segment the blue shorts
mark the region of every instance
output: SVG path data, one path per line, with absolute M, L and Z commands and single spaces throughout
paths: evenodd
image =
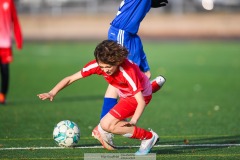
M 150 68 L 148 64 L 146 55 L 143 49 L 143 46 L 140 37 L 136 34 L 132 34 L 120 29 L 118 29 L 112 26 L 110 26 L 108 33 L 108 39 L 111 40 L 116 41 L 123 46 L 128 49 L 129 52 L 128 59 L 132 61 L 138 65 L 141 70 L 141 71 L 145 72 L 150 70 Z

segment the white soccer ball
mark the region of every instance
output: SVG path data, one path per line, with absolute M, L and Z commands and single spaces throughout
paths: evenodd
M 80 138 L 80 130 L 76 123 L 73 122 L 69 120 L 64 120 L 60 122 L 54 127 L 53 134 L 53 138 L 57 145 L 61 146 L 62 147 L 74 147 L 78 142 Z

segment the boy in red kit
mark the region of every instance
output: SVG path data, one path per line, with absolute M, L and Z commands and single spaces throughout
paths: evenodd
M 156 8 L 164 6 L 169 2 L 166 0 L 122 0 L 120 4 L 115 18 L 111 21 L 110 26 L 108 32 L 108 39 L 113 40 L 117 42 L 123 46 L 128 49 L 129 53 L 128 55 L 128 59 L 137 64 L 142 72 L 144 72 L 146 76 L 150 79 L 151 77 L 150 67 L 148 63 L 147 57 L 140 37 L 138 34 L 139 28 L 141 23 L 150 10 L 152 8 Z M 108 85 L 107 89 L 104 96 L 100 118 L 100 120 L 117 104 L 118 98 L 118 94 L 115 87 Z M 159 75 L 159 76 L 155 78 L 152 82 L 153 89 L 153 93 L 158 91 L 164 84 L 166 80 L 163 76 Z M 112 133 L 108 135 L 106 133 L 106 142 L 114 146 Z M 98 139 L 98 128 L 99 124 L 92 130 L 92 136 Z M 114 149 L 114 147 L 108 147 L 109 151 Z
M 152 87 L 150 82 L 147 76 L 141 71 L 137 65 L 131 62 L 127 59 L 128 53 L 127 49 L 116 42 L 111 40 L 105 40 L 96 47 L 94 54 L 95 59 L 86 64 L 84 68 L 80 71 L 70 76 L 66 77 L 57 84 L 50 92 L 46 93 L 38 94 L 38 96 L 41 100 L 50 99 L 51 102 L 58 92 L 67 86 L 71 84 L 77 80 L 87 77 L 93 74 L 97 74 L 103 76 L 106 81 L 111 85 L 118 89 L 119 96 L 120 98 L 117 104 L 101 119 L 100 123 L 98 139 L 103 145 L 106 149 L 109 144 L 103 140 L 105 132 L 121 135 L 125 137 L 131 138 L 138 139 L 142 141 L 140 148 L 135 154 L 138 155 L 144 155 L 149 153 L 151 149 L 159 139 L 159 137 L 153 130 L 149 131 L 142 128 L 136 126 L 136 125 L 144 110 L 146 106 L 150 101 L 152 97 Z M 132 118 L 129 122 L 124 121 L 127 118 Z
M 14 32 L 14 35 L 18 49 L 21 49 L 22 47 L 23 42 L 22 37 L 20 25 L 18 19 L 17 14 L 13 0 L 0 0 L 0 58 L 1 78 L 1 83 L 0 102 L 1 104 L 5 104 L 6 100 L 6 95 L 8 91 L 9 83 L 9 65 L 12 61 L 13 60 L 12 49 L 12 32 Z

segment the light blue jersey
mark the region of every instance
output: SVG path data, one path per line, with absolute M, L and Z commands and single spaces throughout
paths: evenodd
M 144 52 L 141 40 L 139 36 L 137 34 L 141 22 L 149 11 L 151 7 L 151 0 L 123 0 L 120 5 L 119 9 L 115 18 L 111 23 L 111 25 L 108 32 L 108 39 L 116 41 L 128 49 L 129 53 L 128 59 L 129 59 L 138 65 L 143 72 L 149 71 L 151 69 L 150 68 L 147 61 L 146 55 Z

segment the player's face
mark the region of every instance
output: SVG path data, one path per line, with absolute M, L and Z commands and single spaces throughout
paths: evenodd
M 111 75 L 116 72 L 116 71 L 118 67 L 119 66 L 114 66 L 100 62 L 98 64 L 99 66 L 102 70 L 102 72 L 103 70 L 106 74 Z

